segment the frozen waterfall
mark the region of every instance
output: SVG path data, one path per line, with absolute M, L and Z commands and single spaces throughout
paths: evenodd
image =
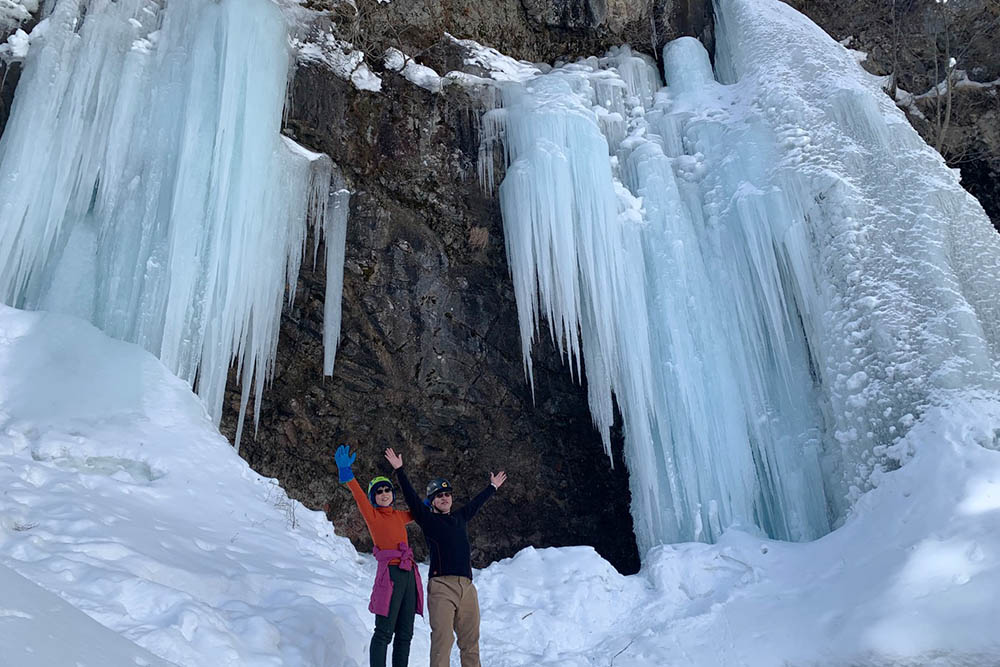
M 329 157 L 307 151 L 279 134 L 291 62 L 287 19 L 272 0 L 59 0 L 35 31 L 6 131 L 0 142 L 0 299 L 18 307 L 61 311 L 85 317 L 115 337 L 141 344 L 197 389 L 214 419 L 220 419 L 228 371 L 234 360 L 241 370 L 243 386 L 240 429 L 252 386 L 259 406 L 263 382 L 272 371 L 283 299 L 294 292 L 309 220 L 327 239 L 326 372 L 331 372 L 340 323 L 340 302 L 347 195 Z
M 484 117 L 485 160 L 501 145 L 508 168 L 499 189 L 508 256 L 517 300 L 526 373 L 531 379 L 531 350 L 543 316 L 574 373 L 586 372 L 592 417 L 609 449 L 614 395 L 621 410 L 639 551 L 663 542 L 713 540 L 727 527 L 738 526 L 790 541 L 817 538 L 844 518 L 855 497 L 905 456 L 892 447 L 922 411 L 955 388 L 997 389 L 1000 348 L 1000 240 L 981 208 L 848 51 L 800 14 L 776 0 L 718 0 L 716 73 L 699 41 L 683 37 L 664 48 L 665 88 L 654 63 L 624 48 L 502 86 L 502 106 Z

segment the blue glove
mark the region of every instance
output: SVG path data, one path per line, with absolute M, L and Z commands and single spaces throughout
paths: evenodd
M 353 479 L 354 477 L 351 467 L 356 458 L 356 454 L 351 453 L 348 445 L 342 445 L 337 448 L 334 456 L 338 469 L 340 483 L 346 483 Z

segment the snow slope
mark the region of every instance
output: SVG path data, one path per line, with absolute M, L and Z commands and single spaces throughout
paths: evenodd
M 171 665 L 137 646 L 120 635 L 102 626 L 57 596 L 44 590 L 8 568 L 0 566 L 0 588 L 3 592 L 3 601 L 0 605 L 0 650 L 4 657 L 4 664 L 16 664 L 22 667 L 47 667 L 73 664 L 79 667 L 102 667 L 109 664 L 154 667 L 167 667 Z
M 169 374 L 158 360 L 134 345 L 114 341 L 81 320 L 61 315 L 22 312 L 3 307 L 0 314 L 0 484 L 4 490 L 0 514 L 0 561 L 161 657 L 181 665 L 355 665 L 363 649 L 367 613 L 364 598 L 370 568 L 344 539 L 335 538 L 323 515 L 290 503 L 275 482 L 254 474 L 219 434 L 187 384 Z
M 100 623 L 164 659 L 183 666 L 364 665 L 373 619 L 365 608 L 375 562 L 335 535 L 323 516 L 289 500 L 275 482 L 253 473 L 222 438 L 189 388 L 141 348 L 111 339 L 73 317 L 0 308 L 0 563 L 73 605 Z M 642 573 L 623 577 L 588 547 L 525 550 L 476 574 L 483 610 L 482 654 L 486 666 L 695 665 L 987 665 L 1000 663 L 994 613 L 1000 593 L 1000 406 L 999 397 L 956 395 L 919 421 L 893 454 L 906 463 L 863 497 L 844 526 L 813 543 L 782 543 L 731 530 L 715 546 L 696 543 L 659 547 L 647 556 Z M 49 628 L 62 646 L 76 647 L 80 661 L 98 633 L 80 631 L 85 623 L 69 611 Z M 21 667 L 34 664 L 13 658 L 38 639 L 36 633 L 1 633 L 0 664 Z M 429 626 L 418 617 L 410 665 L 427 665 Z M 16 612 L 45 603 L 29 591 L 0 607 Z M 137 663 L 109 658 L 108 665 Z

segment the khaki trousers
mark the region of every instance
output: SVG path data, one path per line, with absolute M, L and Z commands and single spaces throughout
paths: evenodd
M 480 667 L 479 646 L 480 613 L 477 590 L 470 579 L 462 576 L 440 576 L 430 578 L 428 585 L 428 608 L 431 631 L 430 667 L 448 667 L 453 642 L 456 634 L 462 667 Z

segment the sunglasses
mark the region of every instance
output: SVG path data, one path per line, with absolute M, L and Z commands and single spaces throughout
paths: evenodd
M 392 488 L 387 486 L 381 486 L 383 487 L 378 487 L 374 489 L 374 494 L 390 493 L 392 492 Z
M 440 492 L 436 494 L 435 493 L 435 498 L 442 497 L 447 498 L 451 498 L 453 493 L 449 492 Z

